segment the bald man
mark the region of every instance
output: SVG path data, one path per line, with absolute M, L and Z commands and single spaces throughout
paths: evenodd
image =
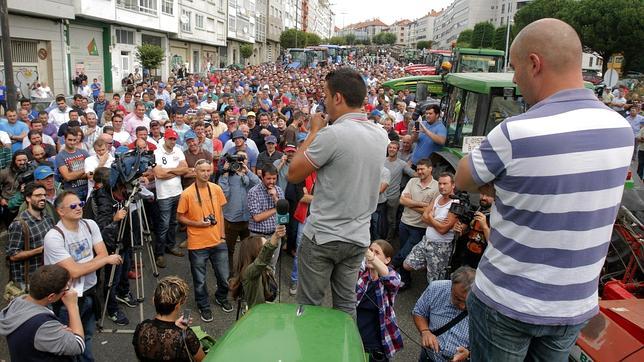
M 598 101 L 592 91 L 584 88 L 581 72 L 582 45 L 574 29 L 558 19 L 542 19 L 530 24 L 520 31 L 510 49 L 511 64 L 515 71 L 514 79 L 530 108 L 525 114 L 507 119 L 491 131 L 482 145 L 459 163 L 456 176 L 456 188 L 472 192 L 495 193 L 495 206 L 492 210 L 490 240 L 478 268 L 475 285 L 467 300 L 472 361 L 521 361 L 525 360 L 566 361 L 580 330 L 598 311 L 598 279 L 609 245 L 612 227 L 621 201 L 623 186 L 632 151 L 633 141 L 632 130 L 624 118 Z

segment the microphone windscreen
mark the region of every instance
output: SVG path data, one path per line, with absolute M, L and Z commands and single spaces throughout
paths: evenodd
M 289 212 L 289 203 L 287 200 L 283 199 L 279 199 L 276 203 L 276 210 L 277 214 L 288 214 Z

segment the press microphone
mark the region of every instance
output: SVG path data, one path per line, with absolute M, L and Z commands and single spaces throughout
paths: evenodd
M 279 225 L 287 225 L 289 222 L 289 203 L 287 200 L 283 199 L 279 199 L 276 203 L 276 223 Z

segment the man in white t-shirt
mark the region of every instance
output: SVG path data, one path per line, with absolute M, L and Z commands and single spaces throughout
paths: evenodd
M 93 175 L 95 170 L 100 167 L 105 167 L 110 168 L 114 160 L 114 158 L 109 151 L 109 146 L 105 140 L 100 138 L 94 142 L 93 147 L 95 154 L 85 159 L 84 170 L 87 175 L 88 179 L 88 200 L 91 195 L 93 188 L 94 190 L 95 183 L 93 179 Z
M 457 220 L 457 216 L 449 211 L 454 200 L 450 197 L 454 191 L 454 175 L 450 173 L 446 172 L 440 174 L 438 180 L 438 185 L 440 196 L 436 197 L 425 210 L 422 217 L 423 221 L 428 224 L 423 240 L 414 246 L 402 265 L 409 271 L 414 270 L 427 269 L 427 278 L 428 282 L 435 280 L 446 279 L 442 276 L 448 266 L 452 250 L 453 244 L 454 233 L 452 229 Z
M 54 204 L 56 211 L 60 217 L 60 221 L 44 237 L 44 265 L 56 264 L 68 270 L 72 279 L 71 287 L 78 293 L 78 306 L 83 326 L 86 349 L 82 356 L 84 360 L 93 360 L 91 340 L 96 328 L 96 320 L 94 312 L 94 307 L 98 301 L 95 290 L 97 279 L 96 271 L 107 265 L 118 265 L 122 263 L 122 257 L 116 254 L 109 255 L 103 242 L 100 229 L 92 219 L 82 219 L 84 202 L 73 192 L 65 191 L 57 197 Z M 69 320 L 65 306 L 54 306 L 54 310 L 62 324 L 68 324 Z
M 155 106 L 150 112 L 150 113 L 149 117 L 151 121 L 157 121 L 162 124 L 166 121 L 170 119 L 168 114 L 166 110 L 164 109 L 165 105 L 165 103 L 163 99 L 156 99 L 155 102 Z
M 166 267 L 164 255 L 166 251 L 176 256 L 182 257 L 184 254 L 175 243 L 177 223 L 176 217 L 178 204 L 182 191 L 181 176 L 188 173 L 189 169 L 183 152 L 180 147 L 176 146 L 178 136 L 177 132 L 170 128 L 165 131 L 164 138 L 165 140 L 163 146 L 158 148 L 154 152 L 156 165 L 154 168 L 155 182 L 157 194 L 157 203 L 159 214 L 157 237 L 155 248 L 156 265 L 162 268 Z
M 123 118 L 119 115 L 114 115 L 112 118 L 112 126 L 114 129 L 113 140 L 117 141 L 120 145 L 126 146 L 130 143 L 130 139 L 131 135 L 124 129 L 123 124 Z

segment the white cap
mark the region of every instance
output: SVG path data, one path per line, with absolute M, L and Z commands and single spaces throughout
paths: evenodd
M 408 108 L 410 108 L 415 109 L 417 104 L 415 102 L 411 101 L 410 102 L 408 106 Z

